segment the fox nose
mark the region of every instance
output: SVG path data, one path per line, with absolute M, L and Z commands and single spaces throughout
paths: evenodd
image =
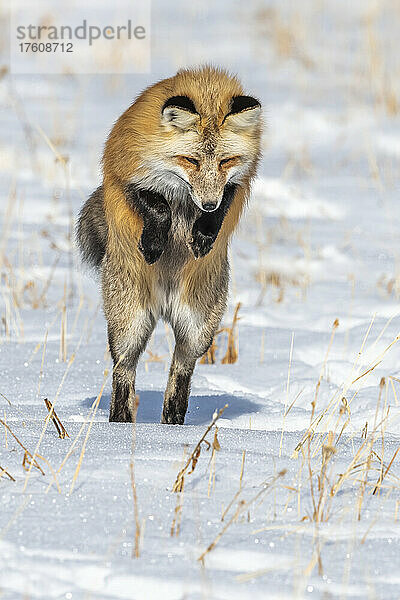
M 214 211 L 217 205 L 217 203 L 215 202 L 207 202 L 203 204 L 202 205 L 203 210 L 207 212 L 211 212 Z

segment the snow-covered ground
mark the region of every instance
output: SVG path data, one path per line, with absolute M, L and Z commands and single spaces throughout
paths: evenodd
M 342 598 L 400 599 L 400 455 L 396 455 L 400 442 L 400 344 L 395 340 L 400 331 L 400 211 L 399 207 L 400 125 L 399 7 L 394 1 L 279 1 L 152 2 L 152 73 L 120 77 L 10 77 L 4 73 L 0 82 L 1 287 L 0 310 L 0 465 L 15 481 L 0 471 L 0 598 L 128 599 L 143 600 Z M 84 199 L 100 182 L 99 163 L 104 140 L 113 122 L 143 87 L 183 66 L 206 62 L 222 65 L 238 73 L 249 92 L 259 97 L 265 109 L 264 155 L 250 205 L 231 247 L 232 278 L 229 305 L 223 325 L 230 326 L 237 302 L 241 302 L 237 332 L 238 361 L 232 365 L 221 364 L 228 345 L 225 332 L 217 338 L 217 363 L 197 365 L 185 427 L 159 425 L 173 335 L 160 324 L 138 368 L 137 386 L 140 402 L 136 426 L 107 423 L 110 396 L 109 357 L 96 280 L 81 269 L 70 240 L 73 221 Z M 186 471 L 183 495 L 172 492 L 176 477 L 213 418 L 214 411 L 228 405 L 217 423 L 220 449 L 213 452 L 204 442 L 193 473 Z M 44 398 L 51 400 L 70 437 L 60 440 L 52 423 L 47 424 Z M 24 448 L 36 457 L 44 475 L 35 467 L 23 470 Z M 213 444 L 215 426 L 206 437 Z

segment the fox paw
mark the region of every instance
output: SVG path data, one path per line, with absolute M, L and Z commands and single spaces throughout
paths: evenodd
M 208 254 L 211 250 L 213 246 L 215 239 L 215 235 L 209 235 L 205 234 L 198 230 L 193 232 L 193 236 L 190 245 L 196 259 L 204 256 Z
M 161 239 L 157 237 L 153 237 L 147 236 L 142 235 L 140 239 L 138 247 L 144 258 L 147 263 L 151 265 L 158 261 L 161 256 L 166 244 L 166 240 Z

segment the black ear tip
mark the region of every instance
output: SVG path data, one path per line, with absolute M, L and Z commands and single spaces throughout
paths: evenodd
M 256 98 L 249 96 L 234 96 L 231 101 L 230 114 L 238 113 L 249 109 L 253 109 L 257 107 L 261 107 L 260 102 Z
M 168 107 L 174 107 L 182 109 L 192 113 L 197 114 L 195 106 L 193 102 L 189 97 L 185 96 L 173 96 L 166 101 L 163 106 L 162 113 Z

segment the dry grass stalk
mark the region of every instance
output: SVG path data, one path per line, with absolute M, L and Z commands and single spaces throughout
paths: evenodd
M 361 433 L 361 439 L 366 439 L 368 434 L 368 422 L 366 422 Z
M 23 457 L 22 466 L 25 471 L 27 471 L 29 468 L 31 464 L 31 462 L 28 457 L 26 452 L 25 450 Z
M 184 488 L 182 491 L 177 493 L 177 499 L 176 506 L 174 512 L 174 517 L 171 526 L 170 535 L 171 537 L 176 536 L 177 538 L 180 532 L 182 513 L 183 508 Z
M 400 382 L 400 380 L 396 378 L 392 377 L 394 376 L 389 376 L 389 378 L 393 392 L 395 399 L 395 405 L 398 406 L 398 400 L 397 396 L 396 389 L 393 382 L 394 381 Z
M 24 253 L 21 216 L 22 214 L 22 202 L 21 200 L 19 220 L 17 225 L 20 234 L 18 248 L 18 261 L 15 269 L 4 254 L 0 257 L 0 261 L 5 270 L 3 274 L 5 284 L 2 293 L 4 299 L 5 311 L 6 315 L 2 319 L 5 330 L 6 337 L 10 337 L 12 330 L 14 330 L 16 336 L 23 336 L 23 323 L 18 309 L 27 304 L 28 304 L 34 309 L 46 306 L 46 295 L 53 277 L 60 255 L 56 259 L 47 280 L 43 284 L 36 279 L 30 279 L 26 280 L 26 271 L 23 259 Z M 3 236 L 4 241 L 10 232 L 4 229 L 5 237 Z M 42 263 L 40 259 L 36 262 Z
M 213 441 L 211 446 L 212 448 L 212 454 L 210 460 L 210 472 L 208 486 L 208 497 L 210 497 L 211 489 L 214 490 L 215 488 L 215 468 L 216 454 L 221 448 L 217 436 L 218 432 L 218 428 L 219 427 L 215 426 L 214 436 Z
M 297 534 L 307 531 L 308 525 L 302 524 L 304 525 L 291 524 L 285 523 L 279 524 L 274 524 L 254 530 L 251 531 L 252 535 L 256 535 L 262 532 L 269 531 L 278 531 L 283 530 L 288 533 L 293 533 Z M 306 517 L 301 520 L 303 522 L 308 520 Z
M 216 351 L 218 347 L 216 343 L 216 336 L 221 332 L 217 332 L 215 336 L 213 337 L 212 342 L 209 348 L 206 353 L 202 356 L 199 362 L 201 364 L 215 364 L 216 360 Z
M 88 427 L 81 451 L 71 484 L 69 490 L 69 494 L 71 494 L 74 488 L 82 463 L 85 453 L 88 440 L 90 433 L 94 420 L 106 383 L 108 379 L 109 373 L 108 369 L 105 369 L 104 373 L 103 382 L 101 388 L 97 397 L 95 401 L 91 419 Z M 120 358 L 117 364 L 122 360 Z
M 277 295 L 271 299 L 276 303 L 282 303 L 285 297 L 285 293 L 288 286 L 297 287 L 301 290 L 303 297 L 306 297 L 307 288 L 310 283 L 310 279 L 308 275 L 304 273 L 301 273 L 295 277 L 293 277 L 274 271 L 268 270 L 262 267 L 255 274 L 256 281 L 261 284 L 260 294 L 256 304 L 258 306 L 262 305 L 269 286 L 271 286 L 277 289 Z
M 252 580 L 268 574 L 278 570 L 288 571 L 289 572 L 293 570 L 296 566 L 295 562 L 280 566 L 282 567 L 273 566 L 262 569 L 257 570 L 235 576 L 235 580 L 239 583 L 245 583 Z
M 385 478 L 389 471 L 397 455 L 400 450 L 400 445 L 395 452 L 393 456 L 385 470 L 383 474 L 381 474 L 373 491 L 373 495 L 375 495 L 381 486 L 384 478 Z
M 195 447 L 193 451 L 190 455 L 183 468 L 179 471 L 172 489 L 173 492 L 180 492 L 183 490 L 185 477 L 186 474 L 191 474 L 194 470 L 200 456 L 202 443 L 205 443 L 210 449 L 211 444 L 205 439 L 209 432 L 214 426 L 217 421 L 222 415 L 228 406 L 228 404 L 224 404 L 226 405 L 214 413 L 213 418 L 211 422 Z M 191 465 L 191 469 L 189 472 L 188 470 Z
M 242 489 L 240 486 L 239 488 L 225 509 L 222 514 L 221 519 L 222 523 L 224 521 L 226 516 L 230 510 L 232 506 L 236 501 L 240 495 L 242 491 Z
M 45 355 L 47 346 L 48 332 L 48 328 L 45 333 L 45 337 L 44 338 L 42 356 L 40 369 L 39 373 L 38 384 L 36 399 L 39 399 L 40 391 L 41 387 L 41 383 L 43 379 L 44 373 L 44 365 Z
M 76 436 L 66 454 L 64 458 L 56 472 L 58 474 L 59 474 L 70 457 L 74 452 L 77 444 L 85 428 L 88 423 L 95 408 L 97 397 L 91 407 L 88 416 L 82 424 Z M 49 492 L 53 484 L 53 481 L 51 481 L 46 489 L 46 494 Z
M 309 427 L 307 431 L 300 442 L 296 447 L 292 455 L 293 458 L 297 458 L 299 451 L 305 443 L 307 440 L 310 447 L 311 440 L 314 435 L 315 429 L 320 422 L 327 411 L 328 407 L 324 410 L 322 412 L 320 416 L 314 419 L 317 399 L 321 383 L 325 369 L 329 354 L 330 350 L 332 346 L 335 333 L 339 325 L 339 320 L 336 318 L 332 326 L 332 331 L 330 339 L 328 346 L 320 372 L 319 378 L 316 386 L 314 399 L 312 403 L 312 413 Z
M 79 298 L 79 303 L 76 312 L 72 326 L 71 331 L 71 336 L 73 336 L 75 332 L 78 322 L 81 311 L 84 305 L 84 297 L 82 291 Z
M 229 520 L 202 554 L 198 558 L 197 560 L 203 563 L 206 555 L 213 550 L 226 532 L 233 523 L 237 521 L 238 517 L 245 512 L 249 510 L 250 506 L 255 504 L 265 493 L 273 488 L 277 480 L 281 478 L 286 474 L 286 470 L 282 470 L 269 482 L 264 482 L 262 485 L 262 489 L 252 497 L 249 501 L 239 500 L 235 512 Z
M 260 349 L 260 363 L 261 365 L 264 361 L 265 340 L 265 330 L 263 329 L 261 338 Z
M 43 130 L 37 123 L 33 123 L 34 126 L 39 134 L 43 139 L 50 149 L 54 154 L 57 162 L 59 162 L 62 166 L 64 171 L 67 187 L 69 189 L 69 176 L 68 161 L 68 157 L 62 155 L 57 149 L 50 139 Z M 85 196 L 80 187 L 75 184 L 75 188 L 77 191 L 82 201 L 85 201 Z
M 7 429 L 5 426 L 4 430 L 5 434 L 5 448 L 8 449 L 8 440 Z M 5 410 L 3 411 L 4 417 L 4 421 L 6 424 L 6 414 Z
M 10 400 L 2 393 L 0 391 L 0 396 L 5 399 L 10 407 L 12 406 L 12 404 Z
M 0 480 L 3 475 L 7 476 L 10 480 L 15 482 L 16 481 L 13 476 L 10 475 L 8 471 L 4 468 L 0 466 Z
M 314 476 L 311 463 L 312 458 L 311 447 L 311 441 L 314 433 L 311 426 L 313 422 L 319 386 L 322 378 L 323 371 L 333 339 L 333 335 L 335 330 L 338 325 L 337 319 L 333 325 L 333 330 L 329 346 L 316 388 L 315 395 L 312 405 L 312 410 L 310 418 L 310 427 L 308 431 L 307 444 L 307 453 L 306 457 L 309 477 L 310 492 L 313 509 L 311 520 L 315 523 L 315 527 L 313 541 L 314 549 L 312 558 L 304 572 L 305 577 L 309 575 L 317 564 L 319 575 L 323 575 L 323 569 L 321 555 L 321 545 L 319 533 L 319 524 L 329 519 L 331 498 L 329 496 L 327 469 L 329 462 L 336 451 L 334 443 L 334 432 L 329 430 L 327 443 L 322 445 L 321 459 L 321 469 L 317 476 L 316 484 L 314 487 Z M 300 479 L 299 477 L 298 498 L 300 498 Z M 330 500 L 328 507 L 326 507 L 328 497 Z M 310 518 L 306 516 L 301 520 L 303 521 Z M 305 451 L 301 445 L 302 455 Z
M 184 483 L 181 490 L 177 494 L 176 506 L 174 512 L 174 517 L 171 525 L 170 536 L 178 536 L 180 532 L 181 520 L 182 516 L 184 493 Z M 186 447 L 185 445 L 183 456 L 183 464 L 185 463 L 186 453 Z
M 221 517 L 221 521 L 224 521 L 226 515 L 229 511 L 234 502 L 236 501 L 240 494 L 242 490 L 243 479 L 245 462 L 245 451 L 243 451 L 242 456 L 241 469 L 239 479 L 239 488 L 238 490 L 229 503 L 226 508 L 223 512 Z
M 244 449 L 242 455 L 241 469 L 239 479 L 239 489 L 243 488 L 242 487 L 244 471 L 245 461 L 246 452 Z
M 379 511 L 376 516 L 372 521 L 367 529 L 364 534 L 360 541 L 360 545 L 364 544 L 369 534 L 372 529 L 376 524 L 378 521 L 380 516 Z M 384 498 L 384 503 L 389 498 L 392 492 L 393 488 L 392 488 L 387 491 L 387 492 Z
M 211 345 L 207 351 L 203 355 L 199 360 L 199 364 L 215 364 L 217 361 L 216 353 L 218 348 L 218 346 L 216 342 L 218 337 L 221 333 L 228 332 L 228 336 L 230 329 L 225 327 L 218 330 L 213 337 Z
M 15 91 L 12 91 L 9 97 L 17 118 L 20 123 L 25 136 L 31 162 L 32 172 L 35 173 L 40 173 L 40 166 L 37 157 L 37 143 L 35 138 L 33 129 L 27 117 L 23 104 Z M 1 79 L 4 75 L 4 71 L 2 67 L 1 72 Z
M 53 422 L 56 428 L 59 438 L 64 439 L 69 436 L 64 426 L 57 415 L 51 402 L 46 398 L 45 397 L 44 401 L 47 408 L 49 412 L 48 418 L 50 418 Z
M 132 455 L 130 463 L 130 473 L 132 492 L 134 513 L 135 525 L 135 543 L 132 552 L 132 558 L 139 558 L 140 554 L 141 526 L 139 516 L 138 502 L 135 478 L 135 473 L 134 456 L 136 441 L 136 421 L 139 402 L 139 398 L 136 394 L 133 410 L 132 421 Z
M 310 425 L 310 427 L 307 433 L 307 462 L 309 477 L 310 489 L 313 508 L 313 515 L 317 515 L 317 510 L 315 497 L 314 490 L 313 475 L 311 463 L 311 440 L 314 433 Z M 314 418 L 315 408 L 315 400 L 311 403 L 312 409 L 310 420 L 311 424 Z M 303 449 L 302 445 L 300 449 Z
M 315 63 L 308 54 L 304 47 L 307 40 L 307 35 L 304 27 L 304 23 L 300 20 L 299 15 L 293 15 L 291 19 L 284 15 L 274 8 L 262 4 L 256 13 L 256 23 L 258 31 L 258 35 L 263 39 L 268 39 L 272 45 L 276 56 L 283 60 L 291 60 L 298 61 L 301 65 L 307 69 L 311 69 L 315 67 Z
M 91 407 L 88 416 L 82 424 L 77 435 L 73 441 L 62 462 L 56 473 L 60 473 L 69 458 L 73 453 L 78 442 L 82 434 L 84 429 L 91 418 L 94 418 L 94 414 L 97 410 L 100 399 L 97 396 Z M 86 318 L 82 333 L 75 351 L 77 352 L 85 334 L 89 327 L 89 322 Z M 56 394 L 56 400 L 58 396 L 68 369 L 74 357 L 75 353 L 74 353 L 70 359 L 66 371 Z M 46 422 L 37 446 L 38 449 L 48 423 Z M 108 378 L 108 371 L 106 368 L 103 383 L 104 387 Z M 46 494 L 49 492 L 53 484 L 52 480 L 46 489 Z M 99 305 L 96 306 L 93 317 L 93 322 L 97 313 Z M 117 366 L 124 357 L 124 356 L 123 354 L 117 363 Z M 25 486 L 26 488 L 27 481 L 26 479 Z M 110 356 L 108 358 L 110 361 Z
M 4 538 L 5 535 L 10 528 L 15 522 L 18 518 L 21 513 L 25 510 L 31 501 L 32 497 L 32 494 L 28 494 L 21 503 L 19 507 L 16 509 L 11 518 L 6 524 L 0 531 L 0 540 Z
M 342 388 L 342 393 L 346 393 L 353 383 L 361 378 L 371 373 L 382 360 L 384 356 L 393 346 L 398 341 L 400 336 L 397 336 L 384 350 L 379 356 L 377 361 L 360 377 L 358 377 L 354 380 L 353 375 L 361 356 L 376 315 L 374 315 L 370 323 L 367 331 L 364 337 L 360 350 L 354 363 L 353 368 L 348 381 Z M 316 428 L 327 415 L 325 427 L 327 429 L 334 415 L 335 408 L 342 400 L 342 398 L 336 400 L 337 392 L 335 392 L 334 396 L 322 412 L 313 421 L 309 429 L 304 435 L 302 440 L 298 445 L 293 453 L 292 457 L 297 457 L 300 446 L 306 442 L 309 430 L 311 429 L 313 434 L 314 434 Z M 358 394 L 362 384 L 360 384 L 346 405 L 349 407 Z M 318 440 L 315 445 L 313 456 L 314 457 L 318 454 L 321 448 L 321 442 Z M 372 345 L 373 348 L 380 339 L 388 324 L 387 322 L 383 329 Z M 321 439 L 324 434 L 320 433 L 319 438 Z
M 54 470 L 48 460 L 43 457 L 42 455 L 36 454 L 34 456 L 42 460 L 49 468 L 53 476 L 57 489 L 58 492 L 61 493 L 61 490 L 59 484 L 57 480 L 56 474 Z M 28 455 L 26 450 L 23 457 L 22 466 L 25 471 L 30 471 L 32 467 L 32 461 L 30 457 Z
M 71 355 L 67 364 L 59 385 L 54 399 L 53 406 L 54 406 L 60 394 L 66 378 L 69 371 L 74 361 L 88 327 L 88 320 L 86 319 L 85 323 L 82 329 L 82 333 L 79 339 L 75 349 Z M 49 419 L 46 419 L 43 427 L 38 441 L 35 449 L 34 456 L 36 456 L 38 452 L 49 423 Z M 30 470 L 29 468 L 25 481 L 23 490 L 25 491 L 27 486 L 30 474 Z M 43 350 L 42 363 L 42 369 L 43 367 L 44 356 L 48 330 L 47 329 L 45 337 L 45 342 Z M 47 487 L 46 493 L 48 492 L 52 485 L 50 482 L 48 489 Z M 39 381 L 38 394 L 40 389 L 40 377 Z M 74 442 L 71 446 L 74 447 Z M 70 447 L 71 453 L 72 451 Z
M 382 361 L 384 356 L 390 348 L 394 345 L 399 341 L 400 341 L 400 335 L 398 335 L 386 348 L 381 354 L 376 362 L 369 369 L 362 373 L 362 374 L 352 381 L 352 385 L 353 384 L 364 377 L 372 372 Z
M 13 332 L 16 338 L 23 337 L 24 333 L 24 327 L 19 308 L 17 283 L 12 278 L 12 280 L 6 275 L 3 277 L 5 285 L 1 287 L 1 296 L 2 294 L 5 309 L 5 313 L 1 320 L 4 330 L 4 338 L 9 341 Z M 4 261 L 6 267 L 10 267 L 6 257 L 5 256 Z
M 43 457 L 42 455 L 36 454 L 35 453 L 35 457 L 41 459 L 49 468 L 53 476 L 57 489 L 58 492 L 61 493 L 61 490 L 59 484 L 57 480 L 56 474 L 54 470 L 48 460 Z M 32 467 L 32 461 L 29 457 L 26 451 L 25 452 L 23 457 L 22 466 L 25 471 L 30 471 Z
M 7 206 L 4 217 L 2 231 L 0 239 L 0 269 L 6 260 L 5 253 L 13 219 L 13 212 L 17 202 L 16 187 L 14 182 L 11 189 L 9 194 Z
M 354 362 L 348 382 L 343 385 L 342 392 L 342 397 L 337 398 L 338 391 L 335 393 L 326 407 L 314 421 L 312 424 L 314 430 L 321 422 L 326 415 L 328 415 L 326 427 L 328 427 L 331 419 L 337 407 L 338 403 L 343 402 L 344 393 L 346 394 L 352 383 L 353 373 L 355 372 L 373 324 L 376 316 L 374 313 L 366 333 L 364 337 L 359 351 Z M 317 443 L 313 456 L 316 456 L 319 452 L 321 447 L 320 443 Z M 360 388 L 358 388 L 350 400 L 347 404 L 348 407 L 357 395 Z M 373 345 L 377 344 L 378 336 Z M 294 457 L 296 454 L 296 449 L 293 455 Z M 307 432 L 304 437 L 304 439 L 306 438 Z M 386 324 L 384 328 L 382 331 L 384 331 Z
M 46 304 L 46 296 L 49 288 L 53 279 L 56 268 L 60 259 L 60 255 L 58 255 L 55 259 L 52 266 L 48 277 L 46 281 L 43 286 L 40 296 L 37 301 L 36 305 L 33 304 L 33 308 L 38 308 L 41 306 L 45 306 Z
M 396 279 L 394 278 L 389 278 L 385 275 L 383 274 L 379 279 L 377 283 L 378 290 L 379 290 L 386 296 L 391 296 L 393 293 L 397 298 Z
M 226 329 L 228 333 L 228 344 L 227 351 L 221 362 L 223 364 L 233 364 L 237 362 L 238 356 L 238 351 L 236 347 L 236 333 L 235 331 L 237 322 L 241 319 L 238 317 L 238 313 L 241 307 L 241 303 L 239 301 L 235 308 L 233 319 L 231 327 Z
M 57 475 L 49 461 L 44 457 L 42 455 L 36 454 L 35 453 L 35 457 L 38 458 L 44 462 L 49 468 L 53 477 L 52 481 L 56 484 L 57 490 L 61 495 L 61 489 L 58 482 L 57 477 Z
M 387 419 L 382 425 L 381 430 L 381 451 L 380 468 L 380 472 L 379 479 L 381 480 L 383 479 L 384 463 L 384 454 L 385 450 L 384 437 L 387 423 Z M 382 414 L 387 409 L 388 399 L 388 381 L 383 378 L 381 380 L 381 386 L 379 394 L 379 400 L 378 404 L 380 403 L 383 387 L 385 388 L 385 398 L 384 405 L 382 408 Z M 378 405 L 375 416 L 374 424 L 376 424 Z
M 34 458 L 33 456 L 22 443 L 12 431 L 7 423 L 1 419 L 0 418 L 0 423 L 4 426 L 16 441 L 24 451 L 23 467 L 25 463 L 26 465 L 26 461 L 29 460 L 30 468 L 33 466 L 38 469 L 41 473 L 42 475 L 46 474 L 44 472 L 38 463 Z
M 336 318 L 332 326 L 332 330 L 331 335 L 328 346 L 320 372 L 319 378 L 316 386 L 314 402 L 316 404 L 319 391 L 321 383 L 325 370 L 328 358 L 333 342 L 334 336 L 336 331 L 339 326 L 339 320 Z
M 76 351 L 72 354 L 68 362 L 66 367 L 62 378 L 56 393 L 53 405 L 55 404 L 57 400 L 62 388 L 68 373 L 75 359 L 75 353 L 78 349 L 83 338 L 83 333 L 77 345 Z M 46 419 L 34 452 L 34 457 L 38 456 L 39 449 L 41 444 L 49 422 L 49 419 Z M 25 479 L 24 486 L 23 490 L 25 491 L 27 486 L 31 471 L 32 463 L 29 468 Z
M 279 457 L 281 457 L 282 452 L 283 438 L 285 422 L 289 397 L 290 374 L 291 368 L 292 358 L 293 352 L 294 336 L 294 332 L 292 332 L 290 349 L 289 356 L 289 361 L 287 378 L 286 391 L 286 396 L 283 416 L 282 419 L 282 425 L 280 442 L 279 451 Z
M 387 466 L 382 457 L 374 450 L 373 449 L 372 453 L 374 456 L 379 462 L 380 466 L 379 470 L 380 472 L 380 477 L 384 471 L 387 467 Z M 390 477 L 397 480 L 399 483 L 400 481 L 400 477 L 398 477 L 394 474 L 390 474 Z M 374 484 L 369 484 L 372 485 Z
M 374 425 L 372 434 L 368 440 L 367 443 L 368 452 L 367 459 L 364 463 L 364 471 L 362 479 L 360 483 L 357 506 L 358 508 L 357 515 L 357 519 L 360 520 L 361 518 L 361 511 L 367 484 L 368 475 L 371 468 L 374 453 L 373 448 L 375 441 L 375 435 L 377 428 L 377 417 L 381 401 L 383 388 L 385 387 L 385 379 L 381 378 L 379 389 L 378 401 L 377 402 L 374 420 Z M 381 471 L 380 476 L 382 476 L 382 465 L 383 459 L 382 457 L 381 466 Z M 385 419 L 381 422 L 385 422 Z
M 59 358 L 60 362 L 67 362 L 67 322 L 66 299 L 66 284 L 64 284 L 64 296 L 61 311 L 60 339 Z
M 370 460 L 369 458 L 370 454 L 374 452 L 372 449 L 377 430 L 388 417 L 388 413 L 376 427 L 362 443 L 354 455 L 347 468 L 344 473 L 340 474 L 336 483 L 331 488 L 330 493 L 332 496 L 337 494 L 337 493 L 345 481 L 350 477 L 351 473 L 357 470 L 361 466 L 363 466 L 369 463 L 370 467 Z M 367 454 L 367 458 L 364 462 L 361 458 Z M 370 450 L 368 455 L 366 450 Z
M 339 413 L 334 429 L 335 433 L 340 422 L 344 415 L 347 415 L 347 418 L 343 424 L 339 433 L 337 436 L 335 445 L 337 446 L 339 441 L 340 440 L 345 429 L 350 424 L 351 416 L 349 405 L 346 398 L 342 396 L 341 403 L 339 409 Z
M 320 522 L 327 521 L 329 517 L 329 507 L 324 514 L 325 505 L 328 497 L 329 497 L 328 488 L 329 481 L 327 475 L 327 471 L 328 465 L 331 459 L 336 452 L 336 447 L 334 443 L 334 435 L 331 430 L 328 435 L 328 439 L 327 444 L 322 447 L 322 457 L 321 470 L 318 476 L 318 489 L 319 495 L 315 513 L 313 517 L 316 522 Z
M 221 531 L 219 532 L 215 538 L 209 545 L 203 553 L 199 556 L 198 561 L 203 562 L 205 557 L 209 552 L 213 550 L 228 529 L 237 519 L 241 513 L 245 510 L 246 506 L 245 500 L 240 500 L 238 504 L 235 512 L 229 521 L 225 525 Z
M 373 30 L 373 25 L 372 16 L 367 17 L 367 46 L 369 63 L 371 88 L 374 95 L 375 103 L 378 108 L 383 107 L 390 117 L 398 114 L 400 106 L 392 81 L 389 75 L 390 71 L 386 62 L 385 52 L 380 47 Z
M 303 572 L 304 577 L 309 577 L 313 571 L 316 565 L 318 565 L 318 571 L 320 576 L 322 576 L 323 572 L 321 556 L 321 547 L 318 536 L 317 538 L 314 551 L 311 559 L 309 563 Z
M 44 342 L 38 342 L 37 344 L 31 353 L 27 361 L 29 365 L 30 364 L 35 356 L 42 346 L 43 344 L 46 345 L 47 341 L 47 337 L 49 332 L 55 323 L 58 318 L 59 314 L 60 311 L 57 311 L 57 312 L 53 319 L 49 325 L 45 333 Z M 42 367 L 43 369 L 43 361 L 44 359 L 42 354 L 42 356 Z M 41 371 L 41 377 L 42 375 L 42 370 Z

